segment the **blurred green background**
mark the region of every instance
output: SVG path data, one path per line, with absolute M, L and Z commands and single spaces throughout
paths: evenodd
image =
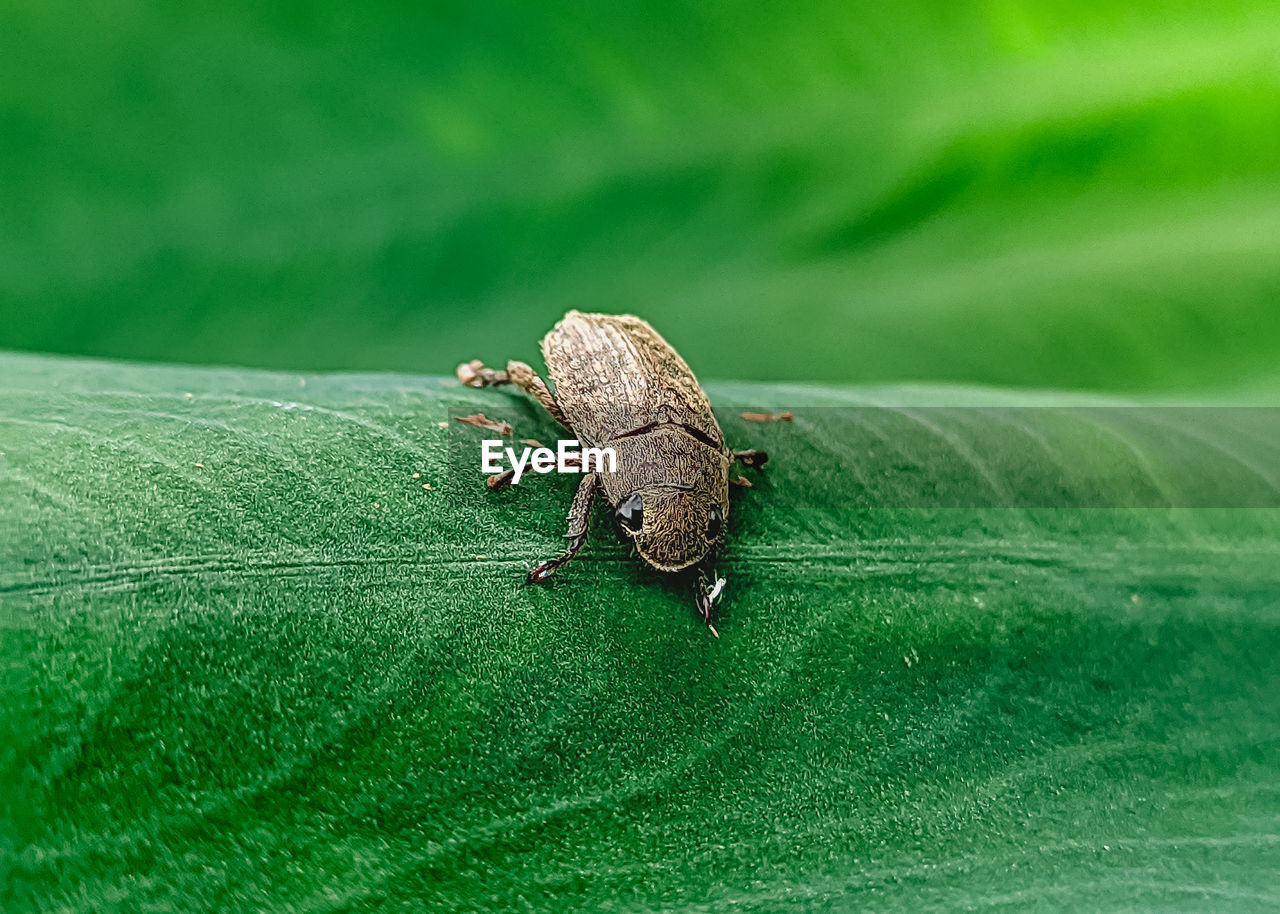
M 536 358 L 536 341 L 567 308 L 636 312 L 652 320 L 706 378 L 865 380 L 921 379 L 1121 390 L 1232 390 L 1270 386 L 1280 359 L 1280 5 L 1119 0 L 856 3 L 645 2 L 595 9 L 574 3 L 282 3 L 6 0 L 0 39 L 0 348 L 185 362 L 446 373 L 462 358 Z

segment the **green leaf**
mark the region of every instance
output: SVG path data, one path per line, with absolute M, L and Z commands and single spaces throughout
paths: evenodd
M 642 313 L 708 378 L 914 380 L 1136 390 L 1231 388 L 1276 374 L 1280 337 L 1280 7 L 1270 0 L 1093 0 L 963 3 L 802 0 L 780 14 L 776 4 L 487 2 L 414 5 L 318 0 L 264 4 L 98 0 L 91 14 L 70 0 L 13 0 L 0 42 L 0 347 L 158 360 L 444 373 L 464 354 L 501 361 L 571 308 Z
M 1280 835 L 1280 565 L 1276 422 L 1265 413 L 1125 411 L 1109 401 L 1026 410 L 1051 398 L 975 390 L 711 385 L 734 446 L 767 448 L 774 459 L 734 494 L 718 640 L 700 624 L 682 585 L 636 564 L 601 511 L 584 554 L 544 587 L 520 587 L 526 567 L 558 552 L 573 481 L 550 475 L 490 493 L 477 470 L 449 462 L 447 445 L 480 430 L 438 427 L 453 406 L 512 421 L 518 437 L 555 438 L 555 429 L 519 396 L 412 376 L 319 376 L 147 367 L 5 355 L 0 361 L 0 669 L 0 902 L 6 910 L 731 909 L 1271 908 L 1280 903 L 1274 876 Z M 793 409 L 794 422 L 745 423 L 732 404 Z M 1037 494 L 1021 507 L 1004 507 L 1007 486 Z M 935 499 L 912 485 L 944 472 Z

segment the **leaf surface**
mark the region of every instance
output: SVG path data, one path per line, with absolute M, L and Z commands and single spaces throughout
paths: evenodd
M 682 584 L 638 566 L 601 510 L 584 553 L 544 587 L 520 587 L 525 569 L 559 551 L 573 480 L 549 475 L 498 493 L 448 455 L 473 429 L 439 427 L 453 407 L 512 422 L 516 438 L 556 439 L 555 428 L 519 396 L 415 376 L 313 376 L 123 365 L 10 355 L 0 360 L 0 614 L 4 673 L 0 720 L 1 899 L 6 910 L 420 909 L 773 910 L 829 905 L 887 910 L 1156 907 L 1250 910 L 1280 905 L 1274 874 L 1280 849 L 1280 512 L 1275 508 L 1280 437 L 1262 412 L 1129 413 L 1104 400 L 1027 410 L 1053 398 L 959 389 L 709 385 L 733 446 L 767 448 L 773 460 L 733 494 L 718 641 L 699 624 Z M 794 422 L 746 423 L 737 407 L 794 411 Z M 917 482 L 943 480 L 927 499 Z

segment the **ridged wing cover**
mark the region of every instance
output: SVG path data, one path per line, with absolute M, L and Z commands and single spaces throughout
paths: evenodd
M 724 438 L 706 396 L 685 361 L 645 320 L 629 315 L 585 314 L 571 310 L 543 339 L 542 348 L 557 400 L 581 442 L 598 447 L 625 433 L 653 422 L 684 423 L 702 432 L 724 450 Z

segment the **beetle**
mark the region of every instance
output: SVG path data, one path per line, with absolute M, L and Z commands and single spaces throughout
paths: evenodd
M 572 559 L 586 542 L 591 509 L 598 491 L 611 504 L 619 527 L 648 565 L 663 572 L 678 572 L 702 562 L 721 544 L 729 511 L 729 469 L 735 461 L 757 468 L 769 459 L 764 450 L 729 450 L 707 397 L 686 362 L 645 320 L 631 315 L 588 314 L 572 310 L 542 339 L 541 348 L 555 392 L 526 362 L 509 361 L 504 371 L 487 368 L 478 359 L 458 366 L 457 376 L 465 386 L 480 387 L 514 384 L 536 400 L 586 447 L 613 447 L 618 460 L 615 473 L 584 473 L 568 514 L 568 549 L 560 556 L 541 563 L 529 573 L 525 583 L 540 583 Z M 714 635 L 711 610 L 724 582 L 707 573 L 704 566 L 697 576 L 697 608 Z M 489 481 L 500 486 L 505 480 L 498 478 Z

